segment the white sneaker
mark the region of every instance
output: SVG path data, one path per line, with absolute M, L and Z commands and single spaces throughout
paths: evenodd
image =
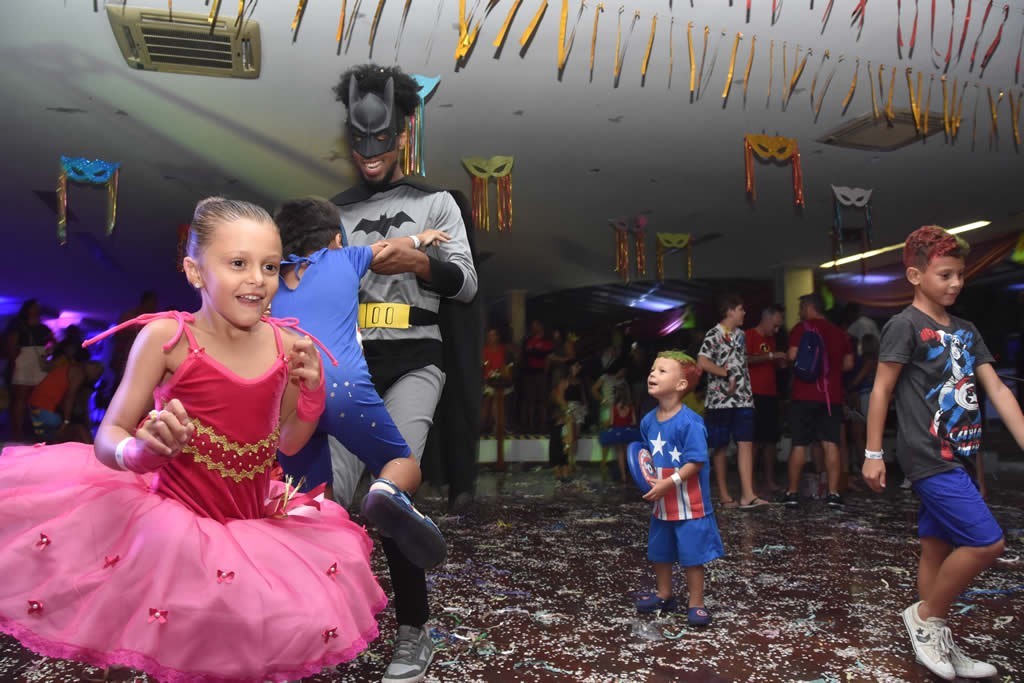
M 926 620 L 920 618 L 918 612 L 919 601 L 905 609 L 902 614 L 906 626 L 913 646 L 917 661 L 944 680 L 954 680 L 957 674 L 950 659 L 950 646 L 952 638 L 945 620 L 932 617 Z
M 948 643 L 950 660 L 955 670 L 956 676 L 965 678 L 978 679 L 995 677 L 998 673 L 996 667 L 988 663 L 973 659 L 965 654 L 954 642 L 948 628 L 945 630 L 949 637 Z

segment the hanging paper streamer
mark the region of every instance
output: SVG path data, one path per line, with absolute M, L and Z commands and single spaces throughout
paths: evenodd
M 416 110 L 408 117 L 406 128 L 409 132 L 409 140 L 402 152 L 402 168 L 404 174 L 426 176 L 425 162 L 423 152 L 425 109 L 425 100 L 432 94 L 439 84 L 441 77 L 430 77 L 419 75 L 412 76 L 418 85 L 418 104 Z
M 919 11 L 919 0 L 914 0 L 915 6 L 915 10 L 911 33 L 907 58 L 912 59 L 916 40 Z M 902 31 L 902 23 L 901 10 L 902 0 L 897 0 L 897 40 L 898 58 L 902 60 L 903 56 L 902 50 L 904 45 Z
M 846 240 L 843 225 L 843 209 L 854 209 L 863 213 L 862 241 L 863 251 L 871 250 L 872 238 L 872 225 L 871 202 L 873 190 L 832 185 L 833 199 L 833 231 L 832 235 L 833 249 L 833 260 L 837 260 L 843 257 L 844 253 L 843 245 Z
M 751 40 L 751 47 L 747 65 L 745 70 L 743 82 L 743 91 L 744 107 L 746 103 L 747 92 L 750 74 L 751 72 L 755 54 L 756 39 L 756 35 L 754 35 Z
M 378 4 L 375 11 L 371 26 L 370 34 L 368 43 L 369 47 L 369 56 L 372 58 L 375 39 L 379 25 L 380 20 L 386 0 L 378 0 Z
M 298 0 L 294 17 L 290 29 L 293 35 L 293 42 L 296 38 L 296 32 L 302 20 L 306 8 L 307 0 Z
M 1013 91 L 1009 95 L 1009 101 L 1011 113 L 1011 120 L 1012 130 L 1015 144 L 1019 149 L 1021 142 L 1021 138 L 1019 128 L 1019 121 L 1021 110 L 1022 100 L 1024 100 L 1024 93 L 1019 93 L 1015 99 Z
M 922 80 L 922 75 L 919 71 L 917 82 L 917 89 L 916 94 L 912 80 L 912 68 L 907 68 L 905 73 L 908 89 L 908 93 L 915 130 L 919 135 L 922 131 L 923 124 L 921 120 L 922 116 L 920 109 L 920 103 Z M 927 112 L 923 115 L 927 117 Z
M 636 24 L 640 17 L 640 11 L 635 11 L 624 42 L 621 39 L 621 17 L 624 10 L 624 6 L 619 9 L 619 19 L 617 36 L 616 41 L 616 50 L 615 61 L 613 67 L 613 87 L 618 87 L 622 69 L 629 42 Z
M 668 88 L 671 88 L 672 79 L 674 64 L 674 17 L 670 18 L 669 37 L 669 58 L 668 81 Z
M 614 273 L 617 273 L 624 282 L 628 282 L 629 278 L 629 227 L 628 220 L 624 218 L 617 218 L 615 219 L 609 219 L 609 223 L 613 230 L 615 257 Z
M 459 37 L 455 53 L 455 60 L 457 65 L 464 60 L 475 43 L 483 21 L 478 21 L 471 31 L 468 27 L 472 20 L 472 16 L 467 19 L 465 8 L 465 0 L 459 0 Z M 547 1 L 545 0 L 542 9 L 546 7 Z
M 958 66 L 962 57 L 963 50 L 967 36 L 971 17 L 972 0 L 968 0 L 964 22 L 958 49 L 957 64 Z
M 585 3 L 581 1 L 578 15 L 567 43 L 565 38 L 567 26 L 568 8 L 569 0 L 562 0 L 562 6 L 560 18 L 559 37 L 557 65 L 557 69 L 560 74 L 563 71 L 566 65 L 568 57 L 574 43 L 577 27 L 582 16 L 585 7 Z
M 641 214 L 634 217 L 633 228 L 634 246 L 636 261 L 636 272 L 638 277 L 646 274 L 646 235 L 645 230 L 647 225 L 648 219 L 646 215 Z
M 179 272 L 184 272 L 183 260 L 186 254 L 186 251 L 190 225 L 189 223 L 182 223 L 177 226 L 177 262 L 176 267 Z
M 493 43 L 494 47 L 499 49 L 503 46 L 512 22 L 521 4 L 522 0 L 515 0 L 507 15 L 505 20 L 498 34 Z M 596 24 L 595 26 L 595 38 L 596 36 Z M 604 9 L 602 5 L 600 9 Z
M 651 29 L 649 37 L 641 67 L 641 74 L 642 80 L 645 79 L 650 60 L 655 37 L 657 21 L 658 17 L 655 14 L 652 19 Z
M 709 26 L 705 25 L 702 54 L 699 73 L 697 79 L 697 98 L 699 101 L 702 91 L 703 93 L 702 85 L 704 70 L 704 66 L 707 52 L 709 32 Z
M 743 34 L 738 31 L 735 37 L 726 80 L 722 96 L 723 100 L 723 104 L 727 101 L 733 79 L 737 52 Z
M 656 263 L 657 277 L 658 281 L 664 281 L 664 261 L 666 256 L 685 250 L 686 254 L 686 265 L 687 279 L 692 279 L 693 270 L 692 243 L 692 235 L 685 233 L 656 233 L 657 242 Z
M 823 34 L 827 25 L 829 19 L 831 15 L 834 3 L 834 0 L 829 0 L 822 18 L 822 23 L 821 34 Z
M 856 59 L 855 67 L 851 83 L 846 96 L 842 102 L 841 113 L 845 115 L 856 89 L 859 71 L 859 58 Z M 870 65 L 869 67 L 869 81 L 870 79 Z
M 490 231 L 491 221 L 489 203 L 489 180 L 495 178 L 497 189 L 497 231 L 510 231 L 512 226 L 512 178 L 511 174 L 515 158 L 511 156 L 496 156 L 491 158 L 471 157 L 462 158 L 463 165 L 472 177 L 472 215 L 477 228 L 484 231 Z
M 525 47 L 535 33 L 542 18 L 546 11 L 548 4 L 548 0 L 542 0 L 542 2 L 527 28 L 522 35 L 519 42 L 521 47 Z M 464 0 L 460 0 L 460 2 L 464 2 Z
M 605 11 L 604 3 L 599 3 L 595 9 L 592 39 L 591 44 L 589 68 L 589 78 L 592 83 L 593 77 L 594 65 L 596 53 L 596 40 L 599 20 L 601 13 Z
M 117 208 L 117 199 L 120 163 L 113 163 L 98 159 L 92 160 L 61 156 L 58 177 L 57 193 L 58 235 L 59 244 L 63 246 L 67 244 L 67 205 L 68 181 L 84 184 L 105 185 L 108 194 L 106 232 L 108 236 L 112 234 L 115 225 Z
M 336 39 L 338 54 L 341 52 L 345 30 L 347 4 L 347 0 L 342 0 L 340 15 L 340 17 L 336 33 Z
M 746 180 L 746 192 L 752 200 L 756 200 L 756 193 L 754 181 L 754 157 L 756 156 L 762 160 L 780 163 L 790 163 L 792 167 L 792 173 L 794 197 L 794 205 L 804 207 L 804 198 L 802 174 L 799 149 L 796 139 L 773 136 L 751 134 L 744 136 Z
M 689 59 L 689 86 L 691 102 L 693 98 L 695 89 L 695 81 L 696 75 L 694 50 L 693 46 L 692 31 L 694 24 L 692 21 L 687 24 L 687 36 Z
M 1001 41 L 1003 29 L 1008 19 L 1009 13 L 1009 5 L 1005 5 L 1003 9 L 1004 14 L 1003 19 L 997 31 L 996 35 L 982 59 L 981 66 L 980 77 L 984 77 L 985 70 Z
M 395 44 L 395 61 L 398 62 L 400 45 L 407 21 L 408 16 L 411 6 L 411 0 L 405 0 L 398 33 L 397 34 Z
M 788 90 L 785 96 L 782 107 L 783 111 L 787 110 L 788 103 L 805 68 L 808 59 L 812 54 L 813 50 L 808 48 L 801 62 L 796 66 L 789 84 Z M 796 50 L 796 59 L 799 59 L 800 47 L 799 45 Z
M 820 95 L 815 105 L 813 98 L 813 85 L 812 88 L 812 104 L 815 116 L 815 122 L 817 122 L 822 107 L 823 101 L 840 64 L 844 61 L 845 56 L 840 56 L 831 70 L 825 82 Z M 824 57 L 827 59 L 829 55 L 827 50 Z
M 973 72 L 978 47 L 983 34 L 984 34 L 985 27 L 994 3 L 994 0 L 989 0 L 989 1 L 983 14 L 981 25 L 972 50 L 969 67 L 969 72 Z
M 858 23 L 858 40 L 863 29 L 865 20 L 867 0 L 859 0 L 851 15 L 851 26 Z

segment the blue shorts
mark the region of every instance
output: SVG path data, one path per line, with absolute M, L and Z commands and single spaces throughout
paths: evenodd
M 754 407 L 730 408 L 708 409 L 703 416 L 708 435 L 708 445 L 712 450 L 727 447 L 730 442 L 730 438 L 736 442 L 752 442 L 754 431 Z
M 370 379 L 368 372 L 344 374 L 333 368 L 326 368 L 325 373 L 327 392 L 326 405 L 316 431 L 304 447 L 291 457 L 280 453 L 278 459 L 284 472 L 302 483 L 300 489 L 306 492 L 322 483 L 331 483 L 333 476 L 328 435 L 333 436 L 362 462 L 375 477 L 390 460 L 411 457 L 411 451 L 391 417 Z
M 982 497 L 975 483 L 964 469 L 958 468 L 912 482 L 913 489 L 921 501 L 918 519 L 918 537 L 935 537 L 955 547 L 983 547 L 991 545 L 1003 538 L 1003 532 Z
M 648 551 L 648 560 L 657 563 L 677 563 L 683 567 L 701 566 L 724 555 L 722 542 L 714 515 L 707 515 L 703 517 L 690 520 L 666 521 L 652 516 L 649 532 Z

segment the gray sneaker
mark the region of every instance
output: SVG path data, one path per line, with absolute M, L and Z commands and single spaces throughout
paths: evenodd
M 432 660 L 434 650 L 432 641 L 426 629 L 401 624 L 395 641 L 392 659 L 382 679 L 382 683 L 417 683 L 425 677 L 427 669 Z

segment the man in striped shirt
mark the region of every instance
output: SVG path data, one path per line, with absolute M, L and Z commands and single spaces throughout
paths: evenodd
M 682 403 L 683 397 L 695 388 L 701 373 L 693 358 L 676 351 L 666 351 L 657 356 L 648 378 L 648 393 L 658 401 L 658 406 L 641 420 L 641 432 L 645 445 L 650 451 L 656 477 L 644 498 L 654 503 L 648 542 L 648 559 L 654 563 L 657 592 L 636 602 L 640 612 L 673 611 L 679 607 L 672 590 L 672 572 L 675 562 L 685 568 L 688 596 L 688 623 L 697 626 L 707 626 L 712 618 L 704 604 L 704 564 L 722 556 L 724 552 L 710 497 L 707 434 L 702 418 Z

